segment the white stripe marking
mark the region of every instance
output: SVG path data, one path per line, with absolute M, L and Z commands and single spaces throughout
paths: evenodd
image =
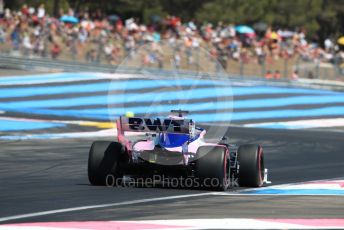
M 332 118 L 328 119 L 317 119 L 303 120 L 291 121 L 275 122 L 257 123 L 249 124 L 245 124 L 244 127 L 258 127 L 277 126 L 283 126 L 287 128 L 288 129 L 299 129 L 316 128 L 337 127 L 339 127 L 344 126 L 344 118 Z
M 63 73 L 58 73 L 60 74 L 51 74 L 39 75 L 41 74 L 33 75 L 25 75 L 18 77 L 6 77 L 1 79 L 0 84 L 1 86 L 22 85 L 42 84 L 49 83 L 55 83 L 72 82 L 76 82 L 83 81 L 92 80 L 103 79 L 93 74 L 95 73 L 89 73 L 91 75 L 91 74 L 94 76 L 77 77 L 73 78 L 69 77 L 65 77 L 61 76 L 61 78 L 58 77 L 60 76 L 56 76 L 54 79 L 54 75 L 62 75 Z M 33 76 L 35 76 L 35 78 L 27 79 Z M 88 74 L 88 73 L 84 73 L 84 74 Z M 45 77 L 48 76 L 47 78 Z
M 320 194 L 263 194 L 245 193 L 230 193 L 222 192 L 218 194 L 215 195 L 224 196 L 259 196 L 300 196 L 305 196 L 320 197 L 324 196 L 339 197 L 337 198 L 342 197 L 344 196 L 342 195 L 328 193 Z
M 80 138 L 85 138 L 106 137 L 114 137 L 118 134 L 116 129 L 105 129 L 105 130 L 86 132 L 80 132 L 60 133 L 50 133 L 36 134 L 18 135 L 14 135 L 0 136 L 0 140 L 20 140 L 41 139 L 59 139 Z
M 36 217 L 55 214 L 62 213 L 80 211 L 94 209 L 102 208 L 115 207 L 129 205 L 139 204 L 160 201 L 162 201 L 178 199 L 194 197 L 199 197 L 204 196 L 215 195 L 218 193 L 214 192 L 209 192 L 205 193 L 194 194 L 184 195 L 171 196 L 156 198 L 142 199 L 130 201 L 121 202 L 105 204 L 82 206 L 70 208 L 63 209 L 59 209 L 47 211 L 37 212 L 18 215 L 4 217 L 0 218 L 0 222 L 4 222 L 5 221 L 22 219 L 27 218 Z
M 144 221 L 141 222 L 149 224 L 174 225 L 185 226 L 191 226 L 182 229 L 237 229 L 308 229 L 309 226 L 300 225 L 296 224 L 284 223 L 275 222 L 256 219 L 240 218 L 225 218 L 223 219 L 193 219 L 171 220 L 166 220 Z
M 92 72 L 88 73 L 89 72 L 83 72 L 79 73 L 78 72 L 76 77 L 71 77 L 72 73 L 54 73 L 31 75 L 26 75 L 15 77 L 17 76 L 9 77 L 4 77 L 0 79 L 0 86 L 19 85 L 27 85 L 38 84 L 53 83 L 74 82 L 78 82 L 91 80 L 106 79 L 112 80 L 125 79 L 148 78 L 144 76 L 131 74 L 108 74 Z M 81 76 L 84 74 L 86 76 Z
M 36 139 L 51 139 L 74 138 L 78 138 L 101 137 L 106 137 L 113 136 L 117 135 L 117 129 L 113 128 L 111 129 L 105 129 L 97 131 L 80 132 L 58 133 L 31 134 L 23 135 L 18 135 L 0 136 L 0 139 L 7 140 L 14 140 L 21 139 L 19 140 Z M 31 122 L 48 122 L 66 124 L 74 124 L 79 125 L 82 123 L 92 122 L 93 121 L 79 120 L 71 121 L 59 120 L 37 119 L 24 118 L 8 117 L 0 117 L 0 120 L 18 121 Z M 1 115 L 1 110 L 0 113 Z
M 296 81 L 296 82 L 301 83 L 305 83 L 313 85 L 316 84 L 325 85 L 340 86 L 344 86 L 344 82 L 340 81 L 330 80 L 312 79 L 309 79 L 301 78 Z
M 267 189 L 283 189 L 298 188 L 299 186 L 306 187 L 313 187 L 313 184 L 317 185 L 319 189 L 329 187 L 334 187 L 331 185 L 327 185 L 323 183 L 329 182 L 336 183 L 340 183 L 344 181 L 344 178 L 339 177 L 341 178 L 335 178 L 319 180 L 305 181 L 306 182 L 289 183 L 276 185 L 257 188 L 248 188 L 240 190 L 234 191 L 220 192 L 216 193 L 216 195 L 237 196 L 328 196 L 328 194 L 305 194 L 299 195 L 301 194 L 262 194 L 246 193 L 242 193 L 245 192 L 250 192 L 262 190 Z M 344 196 L 342 195 L 335 195 L 331 194 L 331 196 Z M 337 190 L 338 186 L 339 185 L 334 185 Z

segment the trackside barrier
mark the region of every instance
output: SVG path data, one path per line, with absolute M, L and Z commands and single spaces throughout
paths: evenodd
M 248 81 L 252 83 L 279 86 L 292 86 L 316 88 L 320 88 L 344 91 L 344 81 L 312 79 L 307 79 L 291 80 L 283 78 L 281 79 L 265 79 L 260 76 L 244 76 L 226 73 L 222 71 L 218 72 L 200 72 L 188 70 L 169 70 L 151 67 L 127 67 L 110 65 L 91 63 L 93 64 L 74 61 L 55 60 L 39 58 L 27 58 L 5 54 L 0 54 L 0 68 L 7 69 L 33 70 L 47 72 L 84 72 L 107 73 L 138 74 L 145 74 L 145 77 L 154 78 L 160 78 L 162 77 L 173 78 L 176 74 L 181 75 L 185 78 L 193 78 L 197 77 L 214 79 Z

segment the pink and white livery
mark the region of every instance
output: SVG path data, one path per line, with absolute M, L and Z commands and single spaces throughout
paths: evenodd
M 225 190 L 232 186 L 261 187 L 267 180 L 267 171 L 264 166 L 263 148 L 259 145 L 248 144 L 238 147 L 228 143 L 228 138 L 223 137 L 219 143 L 209 143 L 205 141 L 206 130 L 195 126 L 195 122 L 191 119 L 187 119 L 184 115 L 188 111 L 172 110 L 170 116 L 165 119 L 132 117 L 121 117 L 117 120 L 118 142 L 96 141 L 91 146 L 88 163 L 88 177 L 91 185 L 112 185 L 126 182 L 129 177 L 131 181 L 148 181 L 143 179 L 151 178 L 151 181 L 163 183 L 168 182 L 170 178 L 178 179 L 179 186 L 190 186 L 210 189 Z M 134 133 L 137 135 L 129 135 Z

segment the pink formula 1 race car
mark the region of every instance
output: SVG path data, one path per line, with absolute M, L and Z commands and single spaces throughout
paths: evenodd
M 88 166 L 88 177 L 91 185 L 114 185 L 123 184 L 129 181 L 149 181 L 155 183 L 169 183 L 171 179 L 178 178 L 179 186 L 189 186 L 223 191 L 233 186 L 260 187 L 267 182 L 267 171 L 264 167 L 264 161 L 263 148 L 259 145 L 249 144 L 238 147 L 228 143 L 228 138 L 224 138 L 218 143 L 209 143 L 205 141 L 206 130 L 195 126 L 195 122 L 183 116 L 188 111 L 171 111 L 173 115 L 165 119 L 132 117 L 120 117 L 117 121 L 117 135 L 118 141 L 114 142 L 108 141 L 95 141 L 92 145 L 89 153 Z

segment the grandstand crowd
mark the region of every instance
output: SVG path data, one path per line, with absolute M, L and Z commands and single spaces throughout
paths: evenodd
M 314 62 L 337 63 L 344 59 L 344 55 L 336 41 L 337 38 L 329 38 L 320 43 L 316 36 L 308 36 L 306 30 L 302 28 L 287 30 L 283 28 L 272 28 L 263 24 L 252 31 L 247 30 L 247 26 L 241 26 L 220 22 L 216 24 L 198 22 L 194 21 L 184 22 L 177 16 L 168 16 L 164 18 L 152 17 L 152 24 L 143 24 L 135 18 L 123 19 L 116 15 L 105 15 L 99 11 L 91 12 L 85 11 L 75 12 L 70 8 L 66 13 L 61 9 L 59 17 L 52 17 L 46 14 L 45 6 L 41 5 L 37 8 L 25 5 L 19 10 L 5 9 L 5 13 L 0 20 L 0 47 L 11 47 L 9 52 L 17 52 L 21 55 L 57 58 L 68 58 L 95 63 L 104 62 L 115 65 L 121 62 L 123 58 L 135 52 L 135 48 L 148 43 L 152 51 L 142 58 L 142 62 L 145 66 L 156 62 L 161 68 L 164 53 L 162 49 L 160 41 L 164 40 L 166 44 L 175 50 L 174 58 L 177 68 L 182 59 L 189 63 L 194 62 L 193 54 L 200 47 L 206 48 L 210 53 L 225 69 L 229 60 L 260 64 L 280 59 L 287 59 L 300 58 L 304 61 Z

